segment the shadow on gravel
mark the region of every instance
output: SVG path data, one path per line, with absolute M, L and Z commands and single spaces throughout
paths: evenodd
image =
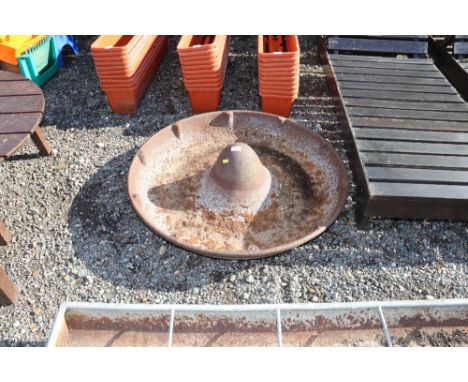
M 130 288 L 160 291 L 183 291 L 211 283 L 222 283 L 232 275 L 254 267 L 262 273 L 262 267 L 300 268 L 312 275 L 319 275 L 325 266 L 348 270 L 359 269 L 378 271 L 383 267 L 411 266 L 429 264 L 437 270 L 439 262 L 468 263 L 467 255 L 462 253 L 464 246 L 459 244 L 456 254 L 450 244 L 450 238 L 444 238 L 443 232 L 435 232 L 430 225 L 415 221 L 415 229 L 427 231 L 428 243 L 416 242 L 406 235 L 394 243 L 395 233 L 390 234 L 388 246 L 383 238 L 375 242 L 375 233 L 370 235 L 364 231 L 358 231 L 353 221 L 350 202 L 337 220 L 322 236 L 299 248 L 276 257 L 250 261 L 234 261 L 218 260 L 196 255 L 167 243 L 144 225 L 132 208 L 127 193 L 127 171 L 136 150 L 131 150 L 110 161 L 85 183 L 73 202 L 69 212 L 68 220 L 75 254 L 95 276 L 107 280 L 113 284 Z M 407 228 L 408 222 L 384 220 L 371 223 L 370 228 L 384 233 Z M 427 246 L 441 248 L 436 254 L 427 252 Z M 160 255 L 160 246 L 165 246 L 166 252 Z M 403 224 L 402 229 L 397 226 Z

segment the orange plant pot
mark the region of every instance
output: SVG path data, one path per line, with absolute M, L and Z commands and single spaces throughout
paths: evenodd
M 213 111 L 217 110 L 219 106 L 221 98 L 221 90 L 189 90 L 188 92 L 192 110 L 193 113 L 201 113 Z
M 177 49 L 180 60 L 188 62 L 191 61 L 196 61 L 201 59 L 205 59 L 207 57 L 215 57 L 219 55 L 222 51 L 226 43 L 230 42 L 230 38 L 227 36 L 216 36 L 216 41 L 213 46 L 213 49 L 207 50 L 200 50 L 192 48 L 186 51 L 184 51 Z
M 261 81 L 267 83 L 276 84 L 284 86 L 293 86 L 298 84 L 299 82 L 299 75 L 289 76 L 275 75 L 277 76 L 269 76 L 259 72 L 258 77 L 259 81 Z
M 263 64 L 259 63 L 258 66 L 258 70 L 265 71 L 271 71 L 290 72 L 297 71 L 299 68 L 299 61 L 295 63 L 279 63 L 277 62 L 269 64 Z
M 219 43 L 220 39 L 227 37 L 224 35 L 200 36 L 202 35 L 183 35 L 178 44 L 177 49 L 178 53 L 182 54 L 205 51 L 209 51 L 214 50 Z M 208 37 L 209 41 L 206 41 Z
M 157 43 L 152 46 L 149 51 L 147 51 L 140 64 L 133 73 L 129 73 L 130 77 L 123 74 L 115 75 L 117 74 L 108 74 L 108 72 L 97 71 L 101 86 L 114 85 L 121 85 L 132 86 L 136 85 L 139 81 L 141 77 L 145 73 L 147 69 L 151 64 L 154 59 L 158 60 L 157 56 L 165 56 L 165 50 L 163 46 L 165 43 L 167 46 L 167 42 L 161 41 L 161 43 Z
M 224 83 L 228 60 L 226 59 L 223 63 L 219 71 L 210 76 L 209 75 L 199 76 L 189 76 L 184 74 L 183 77 L 184 83 L 186 87 L 195 86 L 204 86 L 208 85 L 213 86 L 219 86 Z
M 229 52 L 230 44 L 226 43 L 219 45 L 219 50 L 216 55 L 206 55 L 196 59 L 187 60 L 180 56 L 179 57 L 180 64 L 183 69 L 190 70 L 216 70 L 221 64 L 225 55 Z
M 162 43 L 162 39 L 157 37 L 144 40 L 144 43 L 134 56 L 130 62 L 122 61 L 120 65 L 116 65 L 96 64 L 96 69 L 100 79 L 106 79 L 110 80 L 115 79 L 128 79 L 135 75 L 140 67 L 143 66 L 145 58 L 150 51 L 158 50 Z
M 288 89 L 276 87 L 269 86 L 259 85 L 259 94 L 263 95 L 282 96 L 292 96 L 297 97 L 299 92 L 299 87 Z
M 259 35 L 257 39 L 257 51 L 259 59 L 268 59 L 291 58 L 298 57 L 300 53 L 299 43 L 297 35 L 289 35 L 281 36 L 281 40 L 284 40 L 286 46 L 285 49 L 279 49 L 279 45 L 275 43 L 274 39 L 272 35 Z
M 150 60 L 150 64 L 136 85 L 131 87 L 119 86 L 121 85 L 113 86 L 108 86 L 103 89 L 108 99 L 109 105 L 114 112 L 118 114 L 132 114 L 136 113 L 139 105 L 152 79 L 168 50 L 168 41 L 166 38 L 161 48 Z
M 117 56 L 121 57 L 128 56 L 129 53 L 135 46 L 143 36 L 139 35 L 102 35 L 91 44 L 91 50 L 93 55 L 110 56 Z
M 266 96 L 262 96 L 261 101 L 262 107 L 262 111 L 267 113 L 276 114 L 281 116 L 288 117 L 290 113 L 293 104 L 295 100 L 295 97 L 284 97 Z

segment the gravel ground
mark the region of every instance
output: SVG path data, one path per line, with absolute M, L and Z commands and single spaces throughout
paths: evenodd
M 56 312 L 62 301 L 87 301 L 137 303 L 196 303 L 201 304 L 322 302 L 374 300 L 468 298 L 468 224 L 446 221 L 373 220 L 367 231 L 358 230 L 354 221 L 355 188 L 353 184 L 343 213 L 325 234 L 304 246 L 272 258 L 247 262 L 216 260 L 199 256 L 172 246 L 148 230 L 133 211 L 126 193 L 126 176 L 131 159 L 138 148 L 159 129 L 190 114 L 190 106 L 183 86 L 175 47 L 177 39 L 171 38 L 171 50 L 154 79 L 136 116 L 119 116 L 111 112 L 99 87 L 89 49 L 92 37 L 80 37 L 79 44 L 83 52 L 44 87 L 46 110 L 42 125 L 46 136 L 54 149 L 53 157 L 39 157 L 33 144 L 25 145 L 15 157 L 0 166 L 0 195 L 1 215 L 15 238 L 10 246 L 0 248 L 0 263 L 22 291 L 18 301 L 14 306 L 0 307 L 0 345 L 43 345 L 49 335 Z M 348 167 L 343 143 L 326 85 L 324 73 L 312 37 L 301 37 L 301 94 L 290 117 L 319 132 L 334 145 Z M 256 37 L 237 37 L 232 40 L 229 66 L 220 109 L 242 109 L 259 110 L 256 73 Z

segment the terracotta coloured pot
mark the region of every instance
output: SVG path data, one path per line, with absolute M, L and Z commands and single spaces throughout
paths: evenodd
M 164 43 L 164 38 L 159 38 L 148 46 L 146 46 L 144 51 L 142 50 L 138 58 L 138 61 L 132 63 L 126 64 L 126 63 L 119 67 L 115 66 L 106 66 L 101 68 L 97 68 L 97 72 L 100 78 L 109 80 L 116 79 L 129 79 L 136 74 L 141 67 L 145 65 L 145 60 L 150 56 L 151 52 L 153 53 L 157 52 L 161 50 Z
M 115 79 L 130 79 L 138 70 L 142 65 L 145 58 L 150 50 L 159 50 L 163 43 L 163 38 L 159 37 L 158 39 L 157 37 L 152 39 L 148 39 L 130 63 L 122 62 L 122 64 L 118 66 L 107 66 L 109 65 L 100 66 L 96 65 L 97 72 L 100 79 L 106 79 L 110 80 Z
M 143 60 L 142 63 L 135 73 L 131 77 L 127 78 L 121 77 L 103 77 L 99 76 L 102 89 L 109 87 L 132 87 L 137 85 L 145 74 L 148 69 L 154 61 L 161 61 L 167 52 L 168 42 L 163 40 L 162 45 L 154 46 L 147 54 Z
M 209 56 L 217 55 L 222 51 L 222 47 L 230 40 L 229 36 L 216 36 L 216 42 L 212 45 L 213 49 L 207 50 L 202 50 L 194 48 L 191 48 L 185 51 L 178 49 L 178 54 L 181 59 L 185 61 L 196 60 Z M 180 39 L 182 40 L 185 36 Z
M 162 60 L 167 53 L 168 49 L 168 40 L 166 39 L 158 52 L 151 58 L 150 63 L 146 70 L 136 85 L 128 87 L 111 86 L 107 86 L 104 90 L 108 99 L 109 104 L 114 112 L 120 114 L 132 114 L 136 112 L 141 101 L 150 83 Z
M 266 96 L 262 96 L 261 101 L 262 107 L 262 111 L 267 113 L 276 114 L 281 116 L 288 117 L 295 99 L 295 97 L 284 97 Z
M 216 54 L 199 56 L 195 58 L 191 59 L 185 59 L 181 56 L 179 56 L 179 60 L 182 66 L 191 67 L 191 68 L 195 67 L 206 66 L 215 66 L 219 65 L 223 58 L 226 48 L 230 45 L 225 42 L 219 45 L 219 49 L 216 52 Z
M 190 90 L 188 92 L 193 114 L 194 113 L 202 113 L 217 110 L 220 102 L 221 96 L 221 91 L 211 90 Z
M 203 36 L 197 35 L 185 35 L 181 37 L 181 38 L 178 44 L 177 49 L 178 53 L 183 55 L 187 53 L 197 52 L 202 51 L 210 51 L 216 49 L 216 45 L 219 44 L 220 39 L 227 37 L 223 35 L 217 35 L 209 36 L 213 38 L 212 39 L 211 43 L 204 43 L 201 38 Z
M 271 86 L 264 86 L 260 85 L 259 88 L 259 94 L 265 94 L 281 96 L 293 96 L 297 97 L 299 92 L 299 87 L 291 88 L 290 89 Z
M 265 44 L 264 38 L 270 41 L 270 49 L 272 44 L 271 43 L 273 40 L 273 35 L 268 35 L 264 36 L 259 34 L 257 41 L 257 51 L 259 59 L 278 59 L 279 55 L 282 58 L 298 57 L 300 51 L 298 39 L 297 35 L 281 36 L 285 40 L 286 44 L 286 49 L 280 53 L 276 48 L 273 52 L 271 49 L 267 50 Z
M 161 36 L 155 35 L 153 36 L 142 36 L 139 40 L 134 46 L 128 53 L 127 55 L 102 56 L 93 53 L 93 60 L 97 66 L 115 66 L 120 65 L 123 63 L 128 64 L 134 62 L 136 58 L 140 55 L 140 51 L 155 41 L 168 36 Z
M 91 50 L 93 54 L 100 55 L 119 55 L 123 56 L 128 55 L 129 51 L 138 43 L 142 36 L 130 35 L 103 35 L 96 39 L 91 46 Z
M 211 75 L 203 75 L 199 76 L 193 75 L 183 75 L 184 84 L 187 86 L 193 85 L 214 84 L 218 84 L 224 82 L 228 61 L 229 60 L 225 59 L 222 66 L 218 72 L 214 73 L 210 76 Z

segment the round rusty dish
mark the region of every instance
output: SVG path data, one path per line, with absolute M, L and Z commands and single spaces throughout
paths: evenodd
M 344 164 L 332 146 L 318 134 L 303 126 L 285 118 L 263 113 L 246 111 L 226 111 L 196 115 L 182 120 L 161 130 L 148 140 L 137 153 L 130 167 L 128 183 L 129 193 L 133 207 L 144 222 L 161 237 L 179 246 L 197 253 L 219 258 L 238 259 L 250 259 L 270 256 L 296 247 L 321 234 L 336 218 L 343 208 L 348 191 L 348 182 Z

